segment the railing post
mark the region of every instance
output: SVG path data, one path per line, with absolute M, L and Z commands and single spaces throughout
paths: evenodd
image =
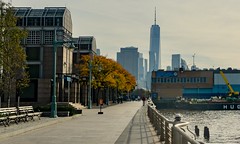
M 172 128 L 172 143 L 177 144 L 181 144 L 179 138 L 177 130 L 176 132 L 174 125 Z
M 169 124 L 166 120 L 165 122 L 165 144 L 171 144 L 171 139 L 170 141 L 171 135 L 171 131 L 169 125 Z
M 156 126 L 157 130 L 156 128 L 157 132 L 157 135 L 160 135 L 161 133 L 161 119 L 159 115 L 155 112 L 156 113 L 157 125 Z
M 161 116 L 160 120 L 161 118 L 160 123 L 161 121 L 160 132 L 161 132 L 160 135 L 160 141 L 164 141 L 165 139 L 164 135 L 165 137 L 164 132 L 165 122 L 163 118 Z

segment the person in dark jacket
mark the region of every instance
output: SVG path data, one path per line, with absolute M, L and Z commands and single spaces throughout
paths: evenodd
M 144 107 L 146 99 L 144 96 L 142 97 L 143 105 Z

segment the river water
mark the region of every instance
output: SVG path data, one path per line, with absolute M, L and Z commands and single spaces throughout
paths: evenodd
M 175 114 L 180 113 L 182 116 L 182 121 L 186 121 L 190 123 L 188 127 L 193 133 L 194 131 L 195 125 L 197 125 L 200 131 L 200 135 L 197 139 L 206 143 L 217 144 L 240 144 L 240 111 L 195 111 L 175 110 L 160 110 L 160 111 L 164 116 L 170 120 L 174 120 Z M 209 128 L 210 136 L 210 137 L 209 141 L 204 141 L 203 134 L 205 125 Z

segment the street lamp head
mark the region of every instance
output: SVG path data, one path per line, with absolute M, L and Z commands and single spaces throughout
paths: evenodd
M 76 49 L 77 47 L 76 48 L 73 42 L 71 42 L 69 48 L 70 49 Z

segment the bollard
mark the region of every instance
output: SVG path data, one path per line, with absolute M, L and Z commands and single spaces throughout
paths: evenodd
M 100 112 L 99 110 L 98 114 L 103 114 L 102 109 L 103 103 L 103 99 L 101 99 L 99 100 Z
M 173 125 L 177 124 L 181 122 L 181 114 L 176 114 L 175 117 L 175 121 L 174 119 Z
M 195 133 L 198 138 L 199 136 L 199 129 L 197 125 L 195 125 Z
M 204 139 L 209 140 L 210 138 L 209 129 L 206 125 L 204 128 Z

